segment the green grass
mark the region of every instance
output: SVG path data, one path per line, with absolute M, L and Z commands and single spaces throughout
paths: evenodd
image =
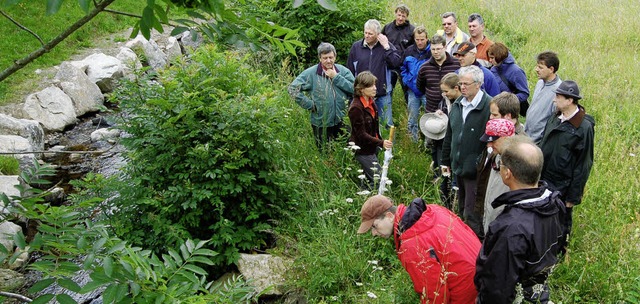
M 111 34 L 121 32 L 134 24 L 137 19 L 103 12 L 69 37 L 48 53 L 33 62 L 7 79 L 0 83 L 0 105 L 11 103 L 21 102 L 27 94 L 31 93 L 41 80 L 42 76 L 36 75 L 35 70 L 49 68 L 59 64 L 85 48 L 93 47 L 99 44 L 114 43 L 108 38 Z M 4 11 L 17 21 L 34 32 L 46 43 L 51 40 L 84 15 L 76 1 L 65 1 L 59 12 L 51 16 L 45 16 L 45 1 L 24 1 L 7 9 Z M 21 30 L 7 19 L 0 15 L 0 36 L 3 42 L 0 46 L 0 69 L 3 70 L 11 66 L 14 61 L 22 58 L 41 47 L 37 39 L 25 31 Z M 108 8 L 115 10 L 131 12 L 140 15 L 146 2 L 134 0 L 118 0 Z
M 488 35 L 494 40 L 506 43 L 519 64 L 527 73 L 531 90 L 537 80 L 534 73 L 535 57 L 541 51 L 552 50 L 558 53 L 561 61 L 559 72 L 560 78 L 578 81 L 584 99 L 580 102 L 596 120 L 595 161 L 582 204 L 574 210 L 574 230 L 566 260 L 558 266 L 551 277 L 554 303 L 640 303 L 640 193 L 640 143 L 640 124 L 636 118 L 640 108 L 633 97 L 640 95 L 640 77 L 632 72 L 640 70 L 638 55 L 640 40 L 635 29 L 640 28 L 636 13 L 640 8 L 640 3 L 632 0 L 609 2 L 590 0 L 576 2 L 567 0 L 534 2 L 497 0 L 481 1 L 429 1 L 403 0 L 411 9 L 411 23 L 426 25 L 430 36 L 440 27 L 439 13 L 454 10 L 459 16 L 459 25 L 466 31 L 466 16 L 479 11 L 485 18 Z M 291 122 L 291 160 L 304 159 L 301 172 L 306 176 L 301 215 L 279 226 L 280 242 L 277 251 L 295 258 L 297 267 L 291 281 L 294 286 L 306 289 L 312 303 L 417 303 L 410 280 L 398 262 L 391 241 L 375 239 L 369 235 L 356 235 L 359 208 L 367 196 L 359 196 L 354 169 L 360 168 L 340 145 L 329 155 L 319 154 L 313 146 L 307 114 L 290 101 L 295 114 Z M 414 197 L 421 196 L 430 202 L 437 202 L 435 186 L 430 182 L 429 159 L 419 147 L 409 142 L 406 129 L 406 109 L 400 95 L 394 95 L 394 117 L 398 132 L 390 174 L 394 183 L 389 195 L 398 202 L 407 204 Z M 378 260 L 382 270 L 374 270 L 368 260 Z M 377 301 L 367 297 L 367 290 L 376 293 Z M 391 12 L 398 2 L 392 1 L 388 7 Z M 390 13 L 384 23 L 391 21 L 394 16 Z
M 9 156 L 0 156 L 0 175 L 17 175 L 19 172 L 19 162 L 16 158 Z

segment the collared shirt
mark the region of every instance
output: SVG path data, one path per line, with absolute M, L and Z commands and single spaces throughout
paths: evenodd
M 487 51 L 490 46 L 494 44 L 494 42 L 489 39 L 485 36 L 483 36 L 483 38 L 476 46 L 477 51 L 476 55 L 476 59 L 480 59 L 486 61 L 488 61 Z
M 368 110 L 371 115 L 375 118 L 376 116 L 376 112 L 372 105 L 373 103 L 373 99 L 368 100 L 368 99 L 363 96 L 360 96 L 359 98 L 363 105 L 366 110 Z
M 463 97 L 461 101 L 461 105 L 463 106 L 462 112 L 463 124 L 466 120 L 466 118 L 469 113 L 478 106 L 484 94 L 482 90 L 479 90 L 478 92 L 472 100 L 470 103 L 466 98 L 467 97 Z
M 576 107 L 575 111 L 570 115 L 568 117 L 564 117 L 564 114 L 562 113 L 557 117 L 559 118 L 561 123 L 565 122 L 565 121 L 569 120 L 575 116 L 579 111 L 579 107 Z

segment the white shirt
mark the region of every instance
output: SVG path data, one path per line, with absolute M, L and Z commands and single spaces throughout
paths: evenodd
M 463 97 L 461 101 L 461 105 L 463 106 L 462 112 L 463 124 L 466 120 L 466 118 L 469 113 L 478 106 L 484 94 L 482 90 L 479 90 L 477 94 L 476 94 L 471 102 L 467 101 L 466 97 Z

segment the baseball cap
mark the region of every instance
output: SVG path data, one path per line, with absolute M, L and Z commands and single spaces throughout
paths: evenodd
M 357 232 L 358 234 L 366 233 L 372 226 L 374 221 L 383 214 L 393 205 L 388 197 L 381 195 L 376 195 L 367 199 L 363 205 L 361 211 L 361 224 Z

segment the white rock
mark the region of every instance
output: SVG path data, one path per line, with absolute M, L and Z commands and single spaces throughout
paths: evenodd
M 98 86 L 103 93 L 111 92 L 114 88 L 117 80 L 123 77 L 124 73 L 122 63 L 120 60 L 115 57 L 106 55 L 102 53 L 95 53 L 93 54 L 78 62 L 78 61 L 71 62 L 74 66 L 79 67 L 82 71 L 84 66 L 86 67 L 85 72 L 92 82 L 98 85 Z
M 44 131 L 40 123 L 34 120 L 18 119 L 4 114 L 0 114 L 0 134 L 7 135 L 15 135 L 23 137 L 29 140 L 30 143 L 35 149 L 40 150 L 44 149 Z
M 37 151 L 26 138 L 14 135 L 0 135 L 0 152 L 6 153 L 21 152 L 30 152 Z M 26 159 L 30 161 L 35 158 L 35 154 L 29 153 L 23 154 L 16 154 L 13 156 L 20 160 L 24 160 Z
M 74 107 L 71 98 L 60 89 L 54 86 L 50 86 L 39 92 L 31 94 L 27 96 L 22 110 L 32 119 L 41 123 L 45 130 L 54 131 L 62 131 L 67 126 L 73 124 L 77 121 Z
M 90 112 L 94 112 L 100 110 L 104 102 L 104 97 L 98 85 L 89 78 L 86 73 L 69 62 L 63 62 L 55 77 L 58 82 L 58 85 L 71 99 L 75 108 L 76 115 L 80 116 Z
M 266 295 L 282 295 L 282 290 L 278 289 L 284 282 L 284 275 L 289 267 L 292 265 L 291 261 L 282 259 L 282 258 L 266 254 L 259 254 L 255 255 L 247 254 L 240 254 L 240 258 L 238 261 L 238 268 L 241 274 L 255 287 L 257 292 L 261 292 L 272 286 L 274 287 L 267 291 Z
M 162 51 L 158 45 L 154 40 L 148 40 L 140 34 L 135 38 L 124 45 L 131 49 L 138 54 L 144 55 L 147 60 L 148 65 L 155 69 L 161 69 L 167 65 L 167 57 Z
M 91 140 L 92 142 L 96 142 L 102 140 L 106 140 L 118 137 L 120 136 L 121 131 L 117 129 L 103 128 L 101 128 L 91 133 Z
M 22 227 L 19 226 L 9 221 L 5 221 L 0 224 L 0 244 L 4 245 L 5 248 L 10 252 L 14 252 L 15 244 L 13 238 L 15 234 L 22 231 Z

